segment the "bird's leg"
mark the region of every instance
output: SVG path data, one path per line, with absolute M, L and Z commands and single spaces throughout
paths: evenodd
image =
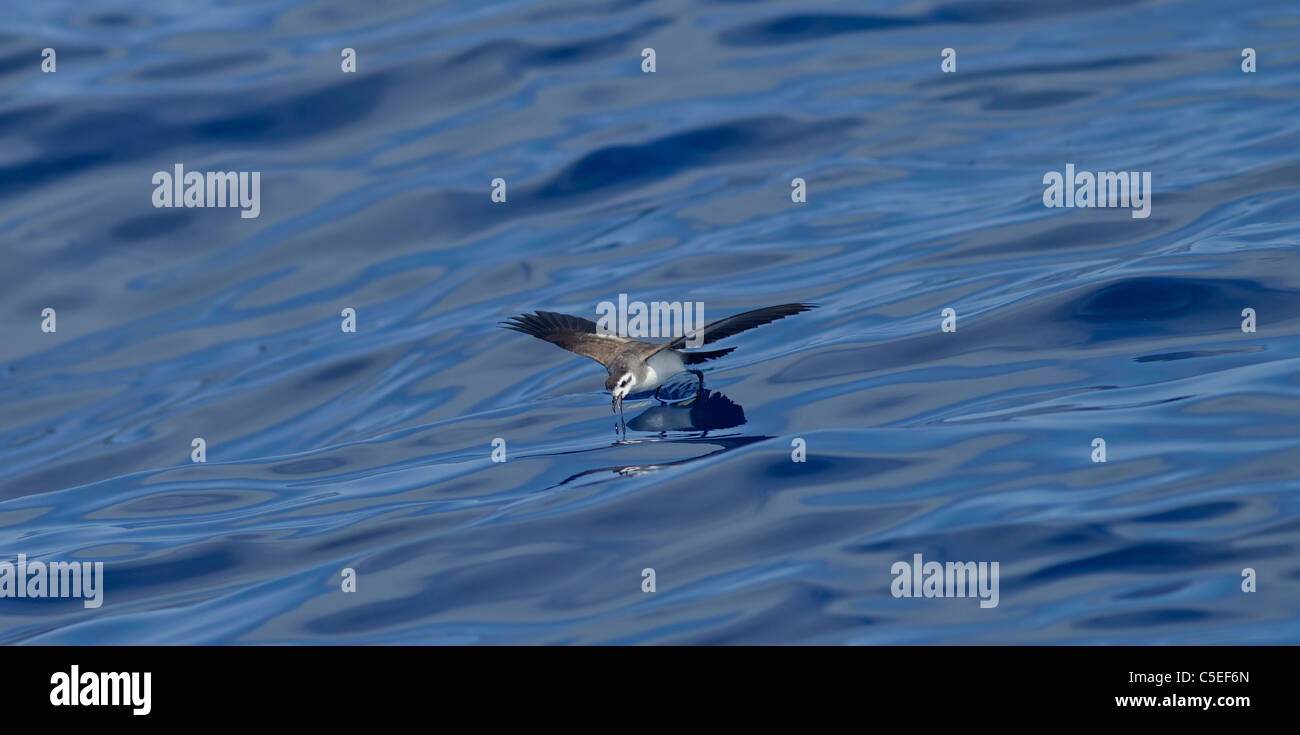
M 619 427 L 625 439 L 626 436 L 626 423 L 621 399 L 615 396 L 614 401 L 614 408 L 620 417 L 620 422 Z
M 659 394 L 663 386 L 661 385 L 657 387 L 653 395 L 653 399 L 658 400 L 662 403 L 664 402 L 660 399 Z
M 702 392 L 704 381 L 704 376 L 702 370 L 689 370 L 697 376 L 698 382 L 696 398 L 700 396 Z

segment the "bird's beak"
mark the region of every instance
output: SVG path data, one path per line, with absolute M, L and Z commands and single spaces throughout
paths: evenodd
M 616 413 L 620 410 L 621 399 L 616 393 L 612 395 L 612 412 Z

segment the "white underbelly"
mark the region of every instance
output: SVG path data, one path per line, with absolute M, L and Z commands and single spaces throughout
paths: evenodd
M 658 352 L 647 361 L 647 374 L 644 382 L 639 381 L 636 387 L 637 390 L 652 390 L 660 386 L 668 379 L 686 369 L 680 355 L 671 349 Z

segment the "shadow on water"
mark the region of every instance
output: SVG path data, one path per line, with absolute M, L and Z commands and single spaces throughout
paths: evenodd
M 743 407 L 719 392 L 705 390 L 698 396 L 684 401 L 653 406 L 628 421 L 626 426 L 634 431 L 653 432 L 665 437 L 669 431 L 701 432 L 701 437 L 707 436 L 708 432 L 732 428 L 746 422 Z
M 744 408 L 719 392 L 706 390 L 696 396 L 673 403 L 665 402 L 652 406 L 628 421 L 625 428 L 633 431 L 657 434 L 655 438 L 628 439 L 624 433 L 612 446 L 624 446 L 669 443 L 683 445 L 702 443 L 720 446 L 717 450 L 678 460 L 650 463 L 609 466 L 590 469 L 569 476 L 557 485 L 565 485 L 585 477 L 610 473 L 622 476 L 636 476 L 673 466 L 685 465 L 707 457 L 720 455 L 733 449 L 771 438 L 767 436 L 708 437 L 708 432 L 734 428 L 745 423 Z M 669 432 L 698 433 L 698 435 L 679 439 L 669 439 Z

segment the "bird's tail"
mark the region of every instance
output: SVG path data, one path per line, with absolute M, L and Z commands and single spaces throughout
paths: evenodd
M 735 350 L 736 346 L 722 349 L 709 351 L 687 351 L 681 352 L 682 357 L 685 364 L 690 365 L 697 364 L 724 356 Z

